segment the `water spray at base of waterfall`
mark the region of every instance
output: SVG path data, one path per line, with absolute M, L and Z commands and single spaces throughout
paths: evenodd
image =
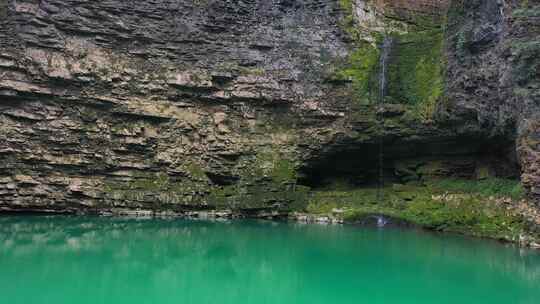
M 377 221 L 377 227 L 379 228 L 383 228 L 387 225 L 389 221 L 383 216 L 378 216 L 376 217 Z

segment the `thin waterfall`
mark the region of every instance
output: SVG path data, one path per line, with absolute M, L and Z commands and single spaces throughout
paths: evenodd
M 386 96 L 387 82 L 387 64 L 389 60 L 391 50 L 393 42 L 393 39 L 390 37 L 385 37 L 382 42 L 380 50 L 379 69 L 380 69 L 379 74 L 379 95 L 378 102 L 379 106 L 383 104 Z
M 387 82 L 388 63 L 393 42 L 392 37 L 384 37 L 383 41 L 380 48 L 379 69 L 379 79 L 377 104 L 378 112 L 382 108 L 386 96 Z M 384 119 L 382 115 L 378 115 L 379 134 L 378 143 L 378 177 L 377 200 L 379 203 L 382 199 L 382 193 L 384 185 L 384 160 L 383 137 Z

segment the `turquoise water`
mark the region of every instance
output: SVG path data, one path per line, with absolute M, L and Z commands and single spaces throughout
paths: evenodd
M 0 217 L 0 303 L 13 304 L 49 303 L 53 304 L 146 303 L 311 303 L 393 303 L 438 304 L 491 303 L 540 303 L 540 253 L 525 251 L 493 242 L 448 235 L 440 235 L 411 230 L 382 230 L 343 226 L 323 226 L 250 221 L 220 222 L 59 217 Z

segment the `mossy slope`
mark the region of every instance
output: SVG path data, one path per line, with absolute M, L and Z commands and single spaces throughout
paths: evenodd
M 522 199 L 523 193 L 519 182 L 511 180 L 492 178 L 479 181 L 467 180 L 445 179 L 429 182 L 424 185 L 395 185 L 383 188 L 378 199 L 378 190 L 374 188 L 350 188 L 343 185 L 335 186 L 316 192 L 311 199 L 307 209 L 309 213 L 331 215 L 338 210 L 345 220 L 349 222 L 356 222 L 370 215 L 377 214 L 402 219 L 425 228 L 441 231 L 457 232 L 477 236 L 517 241 L 522 234 L 526 234 L 527 221 L 513 210 L 513 205 Z

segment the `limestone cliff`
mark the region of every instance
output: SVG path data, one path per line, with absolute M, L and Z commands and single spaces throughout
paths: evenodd
M 122 208 L 184 211 L 227 208 L 252 212 L 263 210 L 284 211 L 305 206 L 310 187 L 317 187 L 332 177 L 353 179 L 359 184 L 375 182 L 380 144 L 384 151 L 384 174 L 388 180 L 406 181 L 420 179 L 428 175 L 473 177 L 485 174 L 521 178 L 532 199 L 540 199 L 538 76 L 538 2 L 481 0 L 469 1 L 257 0 L 154 0 L 150 1 L 0 0 L 0 211 L 100 212 Z M 381 104 L 377 105 L 379 48 L 383 36 L 393 37 L 388 74 L 388 93 Z

